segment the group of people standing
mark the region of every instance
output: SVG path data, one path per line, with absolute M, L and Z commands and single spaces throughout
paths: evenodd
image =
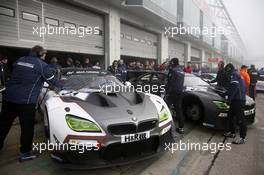
M 230 63 L 226 65 L 221 61 L 218 65 L 219 70 L 215 79 L 208 83 L 213 83 L 217 82 L 217 85 L 225 88 L 227 91 L 222 95 L 228 105 L 229 105 L 228 120 L 224 136 L 234 138 L 236 137 L 236 125 L 238 125 L 240 130 L 240 136 L 238 139 L 234 139 L 232 143 L 235 144 L 243 144 L 246 142 L 246 138 L 247 128 L 244 115 L 244 109 L 246 102 L 246 94 L 250 95 L 255 100 L 256 92 L 256 84 L 258 80 L 259 76 L 258 72 L 253 64 L 247 71 L 247 66 L 243 65 L 240 70 L 235 69 L 234 65 Z M 184 73 L 185 73 L 191 70 L 187 68 L 182 69 L 179 64 L 179 60 L 176 58 L 172 58 L 169 65 L 168 81 L 166 87 L 166 96 L 165 100 L 170 108 L 172 105 L 177 115 L 173 117 L 178 121 L 179 127 L 175 130 L 183 135 L 184 132 L 184 120 L 181 106 L 181 102 L 183 91 L 184 77 Z
M 235 132 L 236 124 L 238 124 L 240 129 L 240 139 L 234 141 L 234 143 L 241 144 L 245 143 L 247 129 L 245 121 L 244 112 L 244 107 L 246 103 L 246 95 L 248 95 L 255 100 L 256 92 L 256 84 L 259 78 L 259 74 L 254 65 L 251 65 L 250 69 L 247 70 L 247 65 L 242 65 L 239 71 L 235 69 L 234 65 L 230 64 L 225 65 L 224 62 L 221 61 L 218 65 L 219 70 L 215 79 L 208 83 L 213 83 L 217 82 L 217 85 L 223 87 L 227 89 L 226 93 L 223 94 L 223 97 L 226 98 L 227 102 L 230 106 L 228 116 L 228 121 L 227 132 L 223 135 L 227 137 L 235 138 L 236 136 Z
M 59 63 L 58 59 L 56 57 L 52 57 L 50 61 L 50 66 L 53 68 L 58 69 L 63 67 L 66 68 L 88 68 L 97 69 L 101 69 L 101 66 L 99 61 L 95 62 L 95 64 L 93 64 L 91 63 L 89 58 L 85 58 L 83 62 L 82 63 L 79 59 L 75 59 L 75 61 L 71 58 L 70 57 L 66 59 L 65 63 L 61 65 Z
M 113 64 L 111 65 L 106 69 L 110 72 L 117 78 L 122 82 L 124 83 L 126 81 L 127 73 L 127 66 L 125 65 L 123 60 L 121 59 L 119 60 L 115 60 L 111 63 Z

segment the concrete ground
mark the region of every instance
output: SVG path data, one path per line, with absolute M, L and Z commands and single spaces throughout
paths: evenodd
M 231 151 L 224 150 L 213 153 L 209 151 L 190 150 L 174 151 L 175 152 L 169 151 L 158 157 L 128 165 L 94 170 L 70 170 L 61 168 L 51 160 L 48 151 L 41 155 L 38 159 L 22 163 L 19 163 L 17 159 L 19 147 L 18 143 L 19 139 L 20 129 L 18 124 L 14 125 L 6 141 L 6 146 L 0 153 L 0 174 L 25 175 L 23 174 L 32 175 L 42 175 L 50 174 L 48 175 L 62 174 L 69 175 L 74 174 L 119 175 L 121 174 L 130 175 L 138 174 L 143 175 L 218 175 L 226 174 L 231 175 L 264 175 L 264 168 L 263 164 L 264 160 L 264 151 L 263 147 L 264 143 L 264 94 L 259 94 L 256 101 L 257 103 L 257 110 L 256 123 L 248 128 L 248 132 L 247 143 L 244 145 L 231 145 Z M 222 143 L 226 144 L 231 142 L 231 139 L 225 139 L 220 132 L 205 128 L 201 126 L 189 123 L 187 126 L 187 131 L 184 137 L 182 138 L 174 133 L 176 143 L 198 143 L 212 145 L 216 143 Z M 36 127 L 35 142 L 40 142 L 44 141 L 42 122 L 39 122 Z

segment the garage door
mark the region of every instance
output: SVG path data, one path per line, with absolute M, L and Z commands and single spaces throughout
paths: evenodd
M 201 51 L 198 49 L 192 47 L 191 50 L 191 56 L 193 57 L 200 58 L 201 56 Z
M 169 45 L 168 50 L 169 48 L 168 54 L 169 52 L 169 58 L 173 58 L 175 57 L 179 58 L 179 60 L 183 62 L 184 61 L 185 49 L 185 45 L 174 40 L 170 39 L 169 41 Z
M 157 59 L 157 50 L 158 36 L 154 34 L 144 30 L 125 24 L 121 23 L 121 55 L 125 56 L 129 56 L 145 58 L 152 59 Z
M 86 53 L 91 54 L 100 55 L 104 55 L 104 20 L 103 16 L 91 12 L 84 9 L 56 1 L 55 2 L 50 0 L 45 2 L 28 0 L 18 1 L 20 0 L 10 0 L 6 1 L 1 1 L 0 5 L 0 15 L 1 23 L 6 27 L 1 27 L 0 32 L 0 45 L 22 47 L 31 47 L 35 44 L 39 44 L 44 45 L 47 49 L 61 51 Z M 40 32 L 42 26 L 42 31 L 46 30 L 46 35 L 40 37 Z M 51 29 L 47 29 L 49 25 Z

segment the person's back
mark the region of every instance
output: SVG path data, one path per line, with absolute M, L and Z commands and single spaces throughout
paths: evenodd
M 252 85 L 256 85 L 257 82 L 259 78 L 259 72 L 253 67 L 249 69 L 248 72 L 248 73 L 250 77 L 250 84 Z
M 230 80 L 226 74 L 224 69 L 222 69 L 218 71 L 217 76 L 217 85 L 222 87 L 227 88 L 229 84 L 229 80 Z
M 16 61 L 13 66 L 13 73 L 11 77 L 11 78 L 7 84 L 5 93 L 4 94 L 4 100 L 18 104 L 36 104 L 40 91 L 45 80 L 46 77 L 48 81 L 55 77 L 52 75 L 48 75 L 49 73 L 49 66 L 35 55 L 30 55 L 21 58 Z
M 246 87 L 245 83 L 243 79 L 239 73 L 238 71 L 234 71 L 231 76 L 231 82 L 229 86 L 228 92 L 227 92 L 229 96 L 229 100 L 231 101 L 235 100 L 244 101 L 246 100 Z
M 249 89 L 250 81 L 250 77 L 248 73 L 247 72 L 246 67 L 242 66 L 240 70 L 240 74 L 243 78 L 245 82 L 247 90 Z
M 192 66 L 188 66 L 184 68 L 184 72 L 187 73 L 192 73 L 193 71 L 191 67 Z
M 13 72 L 11 78 L 8 82 L 5 90 L 3 94 L 3 98 L 1 110 L 0 125 L 0 150 L 3 148 L 5 139 L 8 134 L 12 124 L 16 117 L 19 117 L 21 131 L 20 146 L 20 152 L 19 161 L 23 161 L 35 159 L 38 156 L 31 152 L 32 148 L 32 144 L 34 133 L 34 125 L 36 108 L 37 100 L 41 90 L 44 81 L 60 89 L 62 86 L 56 78 L 54 74 L 50 71 L 50 67 L 43 60 L 45 60 L 46 52 L 43 47 L 37 45 L 32 48 L 29 56 L 22 57 L 16 61 L 13 67 Z

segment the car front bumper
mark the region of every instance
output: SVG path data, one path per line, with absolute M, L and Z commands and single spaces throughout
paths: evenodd
M 102 146 L 98 151 L 88 151 L 81 153 L 77 151 L 53 152 L 51 157 L 57 162 L 64 168 L 75 169 L 93 169 L 126 164 L 142 160 L 148 159 L 155 156 L 160 155 L 165 149 L 165 143 L 172 142 L 173 140 L 171 132 L 171 129 L 162 136 L 158 135 L 151 135 L 150 138 L 145 140 L 134 142 L 122 144 L 121 142 L 115 142 L 110 144 L 106 146 Z

